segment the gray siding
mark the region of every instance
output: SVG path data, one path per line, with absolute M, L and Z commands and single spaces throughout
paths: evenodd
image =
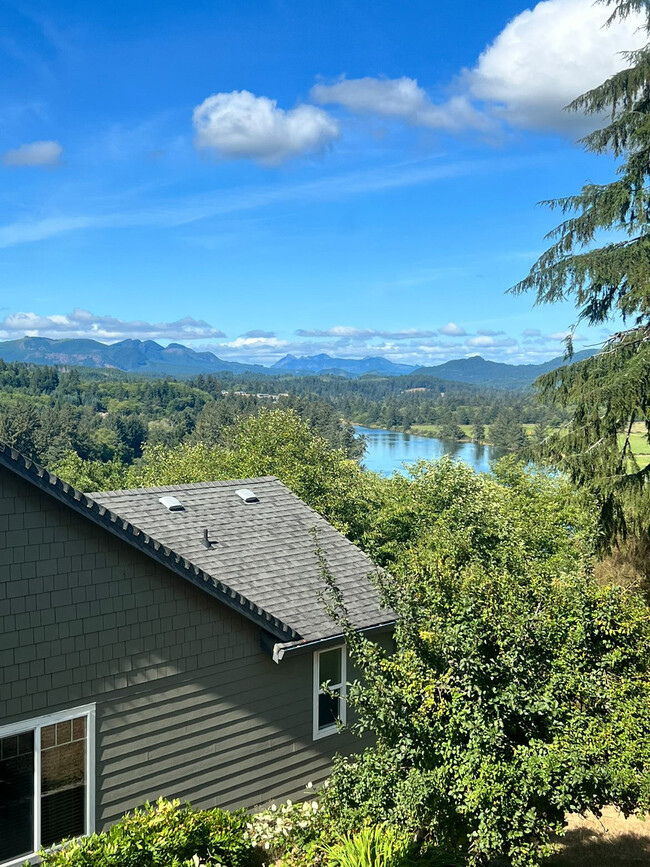
M 164 796 L 190 800 L 195 806 L 255 807 L 272 799 L 299 798 L 307 781 L 320 782 L 327 774 L 333 751 L 348 752 L 360 744 L 347 733 L 312 742 L 312 654 L 285 658 L 278 666 L 261 649 L 259 628 L 129 546 L 0 468 L 0 725 L 92 702 L 96 702 L 96 825 L 101 829 L 138 804 Z

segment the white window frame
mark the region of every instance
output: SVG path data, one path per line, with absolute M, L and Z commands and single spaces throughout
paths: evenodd
M 86 717 L 86 730 L 85 797 L 86 828 L 82 837 L 94 833 L 95 823 L 95 704 L 90 704 L 6 725 L 0 727 L 0 739 L 32 731 L 34 732 L 34 821 L 32 841 L 35 846 L 34 850 L 13 860 L 0 862 L 0 867 L 17 867 L 35 858 L 40 848 L 41 822 L 41 728 L 47 726 L 80 717 Z
M 345 642 L 315 651 L 313 655 L 313 739 L 317 740 L 339 732 L 339 727 L 336 722 L 319 729 L 319 696 L 325 694 L 320 681 L 320 656 L 324 653 L 339 649 L 341 653 L 341 682 L 337 684 L 331 683 L 330 688 L 338 689 L 339 699 L 339 719 L 341 724 L 345 726 L 346 718 L 346 696 L 347 662 L 346 647 Z

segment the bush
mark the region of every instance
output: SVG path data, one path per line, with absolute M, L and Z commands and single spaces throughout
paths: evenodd
M 249 867 L 257 862 L 255 849 L 246 836 L 246 815 L 242 812 L 230 813 L 217 809 L 195 811 L 189 805 L 181 806 L 179 800 L 169 801 L 161 798 L 155 805 L 147 804 L 142 808 L 127 814 L 107 831 L 65 842 L 59 850 L 40 853 L 43 867 L 198 867 L 202 865 L 221 865 L 225 867 Z

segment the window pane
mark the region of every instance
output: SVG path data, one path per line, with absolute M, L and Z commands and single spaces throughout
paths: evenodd
M 86 734 L 86 717 L 80 717 L 73 720 L 73 739 L 77 740 L 85 738 Z
M 318 726 L 319 730 L 333 725 L 339 717 L 339 706 L 340 700 L 338 696 L 331 696 L 324 694 L 320 694 L 318 698 Z
M 56 741 L 57 745 L 68 743 L 72 738 L 72 720 L 67 720 L 56 725 Z
M 41 749 L 41 845 L 46 847 L 55 844 L 68 837 L 78 836 L 84 833 L 86 824 L 85 809 L 85 787 L 86 739 L 70 741 L 73 728 L 69 721 L 67 727 L 60 730 L 61 738 L 68 738 L 68 742 L 61 743 L 59 739 L 59 723 L 57 727 L 57 745 Z
M 55 746 L 56 742 L 56 725 L 49 725 L 41 728 L 41 749 L 49 748 Z
M 34 848 L 33 833 L 34 811 L 34 764 L 33 731 L 0 740 L 0 861 L 8 860 L 30 854 Z
M 330 681 L 332 685 L 341 683 L 341 661 L 342 653 L 341 648 L 335 649 L 323 652 L 319 656 L 319 687 L 323 682 Z

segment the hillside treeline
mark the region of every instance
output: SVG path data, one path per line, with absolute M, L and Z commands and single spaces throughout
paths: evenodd
M 0 438 L 49 467 L 71 451 L 84 460 L 121 462 L 128 465 L 141 457 L 143 444 L 173 446 L 186 442 L 219 443 L 236 421 L 258 413 L 263 406 L 293 410 L 334 447 L 343 449 L 348 458 L 359 459 L 363 452 L 363 440 L 355 435 L 352 423 L 406 431 L 428 425 L 428 432 L 449 439 L 473 438 L 517 451 L 525 449 L 528 440 L 523 425 L 535 425 L 540 435 L 561 422 L 562 414 L 540 404 L 530 392 L 484 388 L 413 374 L 402 377 L 365 376 L 355 380 L 334 376 L 201 376 L 185 381 L 140 377 L 115 370 L 66 369 L 0 361 Z
M 327 439 L 332 446 L 343 449 L 347 457 L 358 459 L 363 451 L 363 441 L 355 435 L 352 425 L 342 420 L 340 412 L 316 395 L 287 394 L 275 397 L 265 393 L 242 392 L 232 380 L 208 391 L 191 383 L 162 379 L 139 378 L 116 371 L 73 369 L 64 372 L 54 368 L 17 363 L 6 363 L 0 360 L 0 439 L 49 468 L 71 451 L 84 460 L 120 462 L 129 465 L 141 456 L 144 444 L 172 447 L 184 442 L 202 441 L 208 444 L 219 444 L 226 431 L 238 420 L 257 414 L 261 408 L 271 405 L 293 410 L 316 433 Z

